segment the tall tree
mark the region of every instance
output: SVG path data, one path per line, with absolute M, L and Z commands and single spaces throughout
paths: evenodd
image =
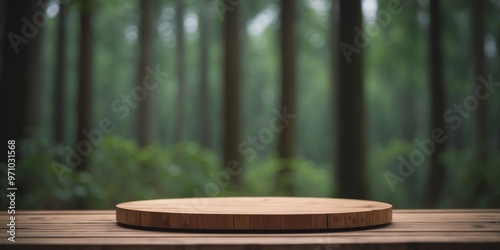
M 56 51 L 56 64 L 55 73 L 54 96 L 54 121 L 53 127 L 54 129 L 54 142 L 60 144 L 64 142 L 64 131 L 65 127 L 64 110 L 65 83 L 66 65 L 66 47 L 66 29 L 65 25 L 66 19 L 67 5 L 65 1 L 61 1 L 59 7 L 58 29 Z
M 199 114 L 198 117 L 198 141 L 202 147 L 206 148 L 210 146 L 210 124 L 208 116 L 209 108 L 208 72 L 208 54 L 209 46 L 210 22 L 209 13 L 211 0 L 205 0 L 204 3 L 200 9 L 199 19 L 200 53 L 200 78 L 198 109 Z
M 29 89 L 40 79 L 36 79 L 31 74 L 40 68 L 39 52 L 41 39 L 37 37 L 43 28 L 37 25 L 32 28 L 26 28 L 23 18 L 33 18 L 36 13 L 44 13 L 43 2 L 32 0 L 24 1 L 10 0 L 6 3 L 5 30 L 2 54 L 2 73 L 0 85 L 0 107 L 2 120 L 4 120 L 1 139 L 3 143 L 7 143 L 7 140 L 19 140 L 27 136 L 26 126 L 28 122 L 29 110 L 28 106 L 29 98 Z M 3 154 L 2 161 L 6 162 L 6 154 Z M 19 159 L 20 155 L 15 157 Z
M 82 142 L 89 141 L 84 132 L 85 131 L 89 132 L 91 130 L 92 122 L 92 69 L 93 39 L 91 23 L 92 14 L 91 11 L 91 2 L 87 0 L 88 1 L 81 1 L 80 20 L 80 35 L 79 58 L 78 96 L 77 131 L 77 140 L 75 149 L 80 150 L 80 153 L 82 160 L 75 168 L 79 171 L 84 171 L 88 168 L 90 153 L 93 149 L 86 147 L 93 146 Z
M 177 67 L 178 90 L 177 99 L 177 110 L 174 128 L 174 141 L 177 142 L 183 139 L 184 135 L 184 125 L 186 114 L 185 104 L 186 90 L 185 65 L 185 43 L 184 20 L 184 0 L 178 0 L 177 3 L 175 15 L 176 19 L 176 35 Z
M 474 72 L 476 77 L 480 76 L 484 77 L 485 71 L 484 39 L 483 9 L 483 1 L 473 1 L 473 13 L 472 17 L 474 56 Z M 487 102 L 486 100 L 479 100 L 479 104 L 476 117 L 476 133 L 478 149 L 477 158 L 480 162 L 485 163 L 488 158 L 487 146 L 488 136 L 487 115 L 488 111 Z M 476 87 L 477 79 L 475 78 L 473 82 L 474 89 Z
M 8 1 L 0 1 L 0 34 L 2 34 L 4 38 L 8 36 L 7 35 L 5 32 L 6 25 L 7 5 Z M 4 68 L 3 67 L 3 54 L 4 44 L 6 41 L 6 39 L 1 39 L 0 42 L 0 76 L 1 76 Z M 0 84 L 1 86 L 1 82 Z
M 365 178 L 365 160 L 366 148 L 365 119 L 363 81 L 363 62 L 362 53 L 356 53 L 350 54 L 348 59 L 340 50 L 343 50 L 344 43 L 333 44 L 334 67 L 339 67 L 333 69 L 334 74 L 334 95 L 335 93 L 334 118 L 336 142 L 334 166 L 336 167 L 337 193 L 338 197 L 361 198 L 367 197 L 367 182 Z M 361 4 L 360 0 L 339 0 L 339 24 L 338 41 L 346 42 L 354 40 L 357 34 L 355 30 L 362 27 Z M 332 8 L 335 8 L 336 4 L 332 4 Z M 334 20 L 335 16 L 331 18 Z
M 473 1 L 472 20 L 473 35 L 474 71 L 474 75 L 473 84 L 475 90 L 477 82 L 477 77 L 481 76 L 485 77 L 485 65 L 484 42 L 483 5 L 483 1 Z M 488 104 L 486 99 L 482 100 L 478 98 L 479 103 L 476 115 L 476 144 L 477 148 L 476 157 L 479 166 L 483 166 L 487 163 L 489 158 L 488 149 Z M 485 181 L 480 181 L 473 196 L 474 198 L 478 198 L 486 189 Z
M 223 64 L 224 62 L 223 75 L 224 82 L 223 91 L 223 96 L 224 100 L 223 105 L 223 160 L 227 170 L 236 173 L 242 172 L 241 166 L 240 155 L 238 151 L 238 146 L 240 142 L 240 95 L 239 91 L 241 78 L 240 59 L 239 19 L 239 8 L 237 7 L 229 11 L 225 12 L 225 16 L 223 22 L 223 41 L 224 55 Z M 240 173 L 235 175 L 231 179 L 232 184 L 238 186 L 241 180 Z M 233 1 L 229 0 L 224 1 L 230 7 Z
M 28 104 L 27 123 L 28 135 L 33 135 L 37 128 L 41 127 L 42 99 L 43 86 L 42 55 L 44 36 L 44 25 L 36 25 L 39 26 L 37 35 L 31 39 L 32 44 L 30 55 L 31 53 L 28 67 L 28 81 L 29 85 L 28 90 Z M 45 19 L 47 18 L 44 10 L 37 10 L 41 12 Z M 46 0 L 39 1 L 43 7 L 47 2 Z M 40 8 L 40 4 L 34 4 L 36 5 Z
M 445 99 L 444 86 L 442 72 L 442 61 L 441 30 L 440 4 L 438 0 L 430 0 L 430 31 L 429 35 L 430 49 L 430 86 L 431 112 L 431 130 L 438 129 L 444 129 L 445 127 L 444 121 L 442 117 L 445 111 Z M 440 198 L 445 177 L 445 167 L 439 158 L 445 148 L 445 143 L 436 143 L 434 152 L 430 157 L 430 168 L 428 172 L 428 181 L 426 193 L 427 197 L 426 205 L 432 207 L 436 206 Z
M 281 108 L 286 109 L 287 113 L 295 114 L 296 76 L 296 47 L 295 24 L 295 1 L 285 0 L 281 0 L 281 25 L 280 29 L 281 67 Z M 291 171 L 290 160 L 294 154 L 294 123 L 290 122 L 281 132 L 279 138 L 278 151 L 281 161 L 276 183 L 279 184 L 278 190 L 282 190 L 286 192 L 286 194 L 291 194 L 293 190 L 291 184 L 287 179 Z
M 412 45 L 415 49 L 410 49 L 402 44 L 398 48 L 399 55 L 404 55 L 408 58 L 412 58 L 412 60 L 408 60 L 404 70 L 401 70 L 403 74 L 411 74 L 422 63 L 419 59 L 421 52 L 418 45 L 420 42 L 421 32 L 419 32 L 418 14 L 419 4 L 418 2 L 405 2 L 405 15 L 394 15 L 394 18 L 398 18 L 398 21 L 393 20 L 402 24 L 407 32 L 404 33 L 409 42 L 404 45 Z M 399 104 L 402 108 L 400 113 L 402 129 L 401 137 L 408 141 L 414 141 L 418 125 L 416 111 L 416 102 L 417 80 L 413 76 L 412 78 L 406 80 L 398 92 Z M 390 4 L 389 0 L 384 4 Z
M 140 88 L 141 87 L 148 74 L 146 68 L 152 63 L 152 27 L 153 29 L 152 16 L 153 9 L 152 0 L 140 0 L 140 7 L 141 12 L 140 21 L 140 30 L 139 41 L 140 45 L 139 66 L 139 78 L 138 82 Z M 143 147 L 149 145 L 153 137 L 153 127 L 152 104 L 153 106 L 152 90 L 147 95 L 145 99 L 139 102 L 138 134 L 138 141 L 140 146 Z

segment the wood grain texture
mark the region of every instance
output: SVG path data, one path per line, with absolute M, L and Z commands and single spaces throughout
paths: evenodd
M 147 200 L 122 203 L 116 206 L 116 221 L 125 225 L 148 228 L 194 230 L 285 230 L 289 231 L 298 230 L 322 230 L 356 228 L 380 225 L 390 223 L 392 219 L 392 205 L 385 203 L 373 201 L 325 198 L 277 197 L 222 197 L 218 198 L 192 198 Z
M 4 232 L 0 238 L 0 249 L 47 249 L 64 250 L 103 249 L 111 250 L 120 249 L 170 250 L 191 249 L 248 249 L 259 250 L 282 249 L 308 249 L 313 250 L 326 249 L 330 250 L 345 249 L 402 249 L 406 250 L 435 249 L 500 249 L 500 209 L 490 209 L 486 210 L 394 210 L 392 223 L 386 226 L 373 229 L 335 232 L 282 234 L 276 233 L 254 233 L 250 234 L 234 233 L 197 233 L 136 230 L 118 226 L 115 219 L 115 211 L 16 211 L 16 243 L 7 242 L 7 226 L 9 215 L 5 212 L 0 212 L 0 231 Z

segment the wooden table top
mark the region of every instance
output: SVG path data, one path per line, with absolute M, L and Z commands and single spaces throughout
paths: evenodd
M 4 212 L 0 213 L 0 218 L 2 235 L 0 239 L 1 249 L 312 249 L 451 249 L 500 249 L 500 208 L 489 210 L 394 210 L 392 223 L 388 226 L 358 231 L 348 231 L 282 234 L 272 233 L 248 234 L 168 232 L 160 231 L 146 231 L 120 227 L 116 222 L 115 211 L 16 211 L 16 243 L 7 240 L 7 224 L 10 216 Z

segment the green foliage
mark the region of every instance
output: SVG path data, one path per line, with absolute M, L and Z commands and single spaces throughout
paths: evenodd
M 36 139 L 26 140 L 16 143 L 16 156 L 18 160 L 20 156 L 24 158 L 21 162 L 17 161 L 15 173 L 16 180 L 15 181 L 18 191 L 16 191 L 16 209 L 31 209 L 54 208 L 52 205 L 54 201 L 63 200 L 67 200 L 68 196 L 61 188 L 61 186 L 53 185 L 57 182 L 57 176 L 53 174 L 51 167 L 52 160 L 57 153 L 57 148 L 51 146 L 48 140 L 42 137 Z M 2 203 L 7 203 L 6 197 L 2 194 Z M 8 169 L 4 166 L 1 166 L 2 171 Z M 75 187 L 74 191 L 78 192 L 78 187 Z M 3 184 L 7 185 L 7 183 L 2 181 Z M 2 189 L 6 190 L 3 186 Z
M 444 183 L 445 188 L 439 207 L 455 208 L 460 207 L 481 208 L 496 207 L 500 206 L 500 187 L 497 182 L 500 178 L 500 154 L 496 151 L 490 152 L 490 159 L 485 163 L 478 162 L 476 156 L 477 148 L 472 146 L 459 150 L 450 148 L 438 158 L 447 165 Z M 408 176 L 403 176 L 404 182 L 395 184 L 395 191 L 391 192 L 389 185 L 384 176 L 385 171 L 390 171 L 395 174 L 401 176 L 398 172 L 398 168 L 401 163 L 398 157 L 408 158 L 412 151 L 418 149 L 414 143 L 396 139 L 391 141 L 386 145 L 378 145 L 369 156 L 370 165 L 368 172 L 373 189 L 371 194 L 374 199 L 390 202 L 398 208 L 424 208 L 423 204 L 426 194 L 422 192 L 426 183 L 428 168 L 428 156 L 421 166 L 415 166 L 413 173 Z
M 447 170 L 448 174 L 447 176 L 448 180 L 445 193 L 448 195 L 442 201 L 444 207 L 453 207 L 457 204 L 463 204 L 464 207 L 485 208 L 500 207 L 500 186 L 497 184 L 500 179 L 500 154 L 496 152 L 491 153 L 489 161 L 485 163 L 478 162 L 475 154 L 477 147 L 469 147 L 461 150 L 453 149 L 448 150 L 442 159 L 449 164 Z M 481 185 L 484 188 L 477 193 Z
M 218 183 L 213 176 L 221 172 L 225 172 L 214 153 L 201 148 L 194 142 L 182 142 L 166 148 L 154 145 L 140 149 L 134 140 L 111 136 L 104 137 L 101 143 L 95 147 L 91 156 L 90 168 L 84 172 L 78 172 L 62 163 L 67 154 L 63 147 L 51 144 L 44 136 L 21 141 L 19 151 L 23 158 L 18 164 L 16 175 L 18 176 L 17 183 L 22 191 L 18 196 L 18 209 L 112 209 L 117 203 L 133 200 L 181 197 L 212 196 L 245 195 L 251 196 L 260 195 L 291 195 L 282 190 L 275 190 L 275 179 L 280 161 L 273 158 L 254 162 L 246 166 L 243 189 L 238 190 Z M 328 180 L 330 175 L 327 167 L 318 167 L 310 161 L 292 159 L 288 163 L 291 167 L 291 175 L 284 179 L 293 185 L 292 194 L 300 196 L 329 196 L 332 190 Z M 217 193 L 207 192 L 205 187 L 213 184 L 218 185 Z
M 268 159 L 246 166 L 244 183 L 244 187 L 242 192 L 244 195 L 259 196 L 287 195 L 302 196 L 314 196 L 316 197 L 323 196 L 327 197 L 332 195 L 332 186 L 330 180 L 331 175 L 328 166 L 317 166 L 312 162 L 296 158 L 288 160 L 286 163 L 290 167 L 289 172 L 282 180 L 277 181 L 276 176 L 278 171 L 285 162 L 276 158 L 268 158 Z M 290 184 L 292 188 L 290 193 L 282 188 L 288 184 Z
M 413 208 L 421 206 L 420 202 L 420 197 L 422 188 L 420 183 L 418 181 L 424 176 L 427 171 L 425 162 L 422 166 L 417 166 L 412 174 L 405 178 L 403 183 L 398 183 L 394 185 L 395 190 L 392 192 L 385 176 L 386 170 L 399 176 L 398 169 L 400 162 L 399 157 L 408 158 L 411 152 L 416 148 L 415 144 L 405 141 L 406 140 L 393 139 L 386 145 L 380 145 L 375 146 L 373 151 L 369 155 L 368 160 L 369 164 L 367 173 L 371 182 L 370 184 L 372 188 L 371 195 L 374 199 L 386 201 L 396 205 L 399 208 Z

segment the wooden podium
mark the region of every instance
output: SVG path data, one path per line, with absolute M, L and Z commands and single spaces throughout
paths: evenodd
M 191 198 L 146 200 L 121 203 L 116 206 L 116 220 L 120 225 L 150 229 L 178 230 L 231 231 L 295 231 L 318 230 L 331 230 L 361 228 L 382 225 L 390 223 L 392 219 L 392 205 L 375 201 L 344 199 L 322 198 L 281 197 L 222 197 L 218 198 Z

